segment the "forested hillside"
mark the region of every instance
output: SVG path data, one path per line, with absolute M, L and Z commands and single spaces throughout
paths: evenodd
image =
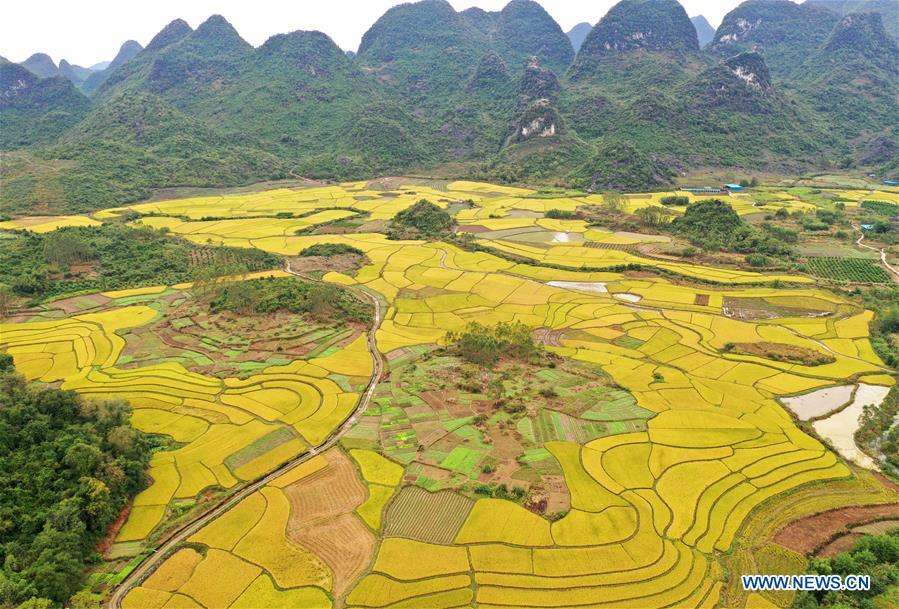
M 0 66 L 1 148 L 15 152 L 15 163 L 3 163 L 4 175 L 17 182 L 15 190 L 0 194 L 4 206 L 44 197 L 51 209 L 83 210 L 143 199 L 156 188 L 172 186 L 228 186 L 289 177 L 352 179 L 392 173 L 433 173 L 525 182 L 551 182 L 583 188 L 648 188 L 669 182 L 671 175 L 697 167 L 733 167 L 786 173 L 839 166 L 881 172 L 891 169 L 898 139 L 895 122 L 899 84 L 892 14 L 880 5 L 857 12 L 850 2 L 749 0 L 727 14 L 708 46 L 701 49 L 696 27 L 677 0 L 621 0 L 584 35 L 584 26 L 566 35 L 537 1 L 514 0 L 496 13 L 473 8 L 458 12 L 446 0 L 424 0 L 391 8 L 364 34 L 357 54 L 347 55 L 325 33 L 302 31 L 276 35 L 255 49 L 221 16 L 212 16 L 194 30 L 183 20 L 172 21 L 145 46 L 129 41 L 107 68 L 88 75 L 77 87 L 62 75 L 37 75 L 7 61 Z M 40 74 L 60 71 L 48 56 L 36 55 L 27 62 Z
M 148 437 L 134 430 L 129 423 L 130 407 L 124 402 L 97 403 L 83 399 L 72 392 L 29 385 L 14 371 L 11 355 L 0 353 L 0 468 L 0 549 L 0 606 L 15 606 L 29 599 L 47 599 L 60 603 L 65 601 L 80 587 L 84 568 L 94 555 L 93 545 L 106 533 L 107 527 L 134 495 L 146 485 L 146 475 L 152 444 Z M 32 600 L 32 607 L 50 607 Z

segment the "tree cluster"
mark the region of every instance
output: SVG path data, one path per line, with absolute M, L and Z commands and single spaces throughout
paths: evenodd
M 316 321 L 328 323 L 345 322 L 355 322 L 370 323 L 372 314 L 370 308 L 344 288 L 335 285 L 314 283 L 293 278 L 263 278 L 218 284 L 209 304 L 213 312 L 229 311 L 244 315 L 261 315 L 284 311 L 292 313 L 308 315 Z
M 392 239 L 402 239 L 420 237 L 434 238 L 448 232 L 452 224 L 452 218 L 447 212 L 428 200 L 422 199 L 410 207 L 396 214 L 388 229 L 388 237 Z
M 492 327 L 488 327 L 473 321 L 462 332 L 448 332 L 447 340 L 463 359 L 471 363 L 486 366 L 494 366 L 503 356 L 527 362 L 534 362 L 540 359 L 544 352 L 543 346 L 534 340 L 530 328 L 519 322 L 506 323 L 502 322 Z
M 866 591 L 831 591 L 799 592 L 794 599 L 793 609 L 863 609 L 883 607 L 894 607 L 899 583 L 899 527 L 885 534 L 860 537 L 850 552 L 842 552 L 831 558 L 810 558 L 807 573 L 818 575 L 868 575 L 870 579 L 870 589 Z
M 129 426 L 130 408 L 125 402 L 95 402 L 85 400 L 73 393 L 26 383 L 14 370 L 9 354 L 0 354 L 0 489 L 0 596 L 0 607 L 14 606 L 31 599 L 45 599 L 62 604 L 80 587 L 85 566 L 95 557 L 94 546 L 120 511 L 146 484 L 145 473 L 153 445 L 152 440 Z

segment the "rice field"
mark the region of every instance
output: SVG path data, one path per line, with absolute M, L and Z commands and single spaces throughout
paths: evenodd
M 186 351 L 188 343 L 172 350 L 159 342 L 156 334 L 144 331 L 160 319 L 163 297 L 178 303 L 190 296 L 161 285 L 154 288 L 105 293 L 106 302 L 96 310 L 58 319 L 33 319 L 0 325 L 0 347 L 12 355 L 19 371 L 28 378 L 53 383 L 96 399 L 127 399 L 133 407 L 132 425 L 146 432 L 167 436 L 181 445 L 177 449 L 155 453 L 149 473 L 153 483 L 136 497 L 131 514 L 115 540 L 122 543 L 146 540 L 163 521 L 172 503 L 197 497 L 206 492 L 233 488 L 264 474 L 320 442 L 348 415 L 358 401 L 358 394 L 341 379 L 367 377 L 371 372 L 371 361 L 362 339 L 323 357 L 263 363 L 251 375 L 219 376 L 191 371 L 188 366 L 206 369 L 210 358 L 240 357 L 239 353 L 212 351 L 214 345 L 205 345 L 210 357 L 197 358 L 197 351 Z M 146 297 L 145 304 L 126 304 L 136 297 Z M 202 331 L 207 337 L 216 335 L 209 329 Z
M 611 380 L 603 389 L 564 386 L 553 369 L 534 371 L 546 385 L 559 384 L 559 406 L 510 427 L 501 412 L 484 412 L 510 433 L 489 438 L 465 416 L 429 418 L 420 390 L 380 394 L 339 445 L 265 487 L 201 530 L 126 597 L 125 607 L 396 607 L 713 607 L 724 602 L 726 556 L 736 550 L 752 515 L 813 484 L 822 505 L 853 498 L 828 498 L 828 490 L 855 479 L 858 466 L 799 428 L 784 403 L 805 419 L 827 414 L 847 401 L 833 387 L 860 384 L 877 393 L 895 381 L 869 341 L 870 313 L 815 285 L 809 277 L 762 274 L 640 258 L 623 249 L 587 247 L 588 242 L 627 246 L 658 238 L 589 229 L 582 221 L 545 219 L 548 209 L 573 210 L 602 196 L 543 198 L 525 189 L 459 181 L 440 189 L 409 183 L 386 192 L 363 183 L 136 204 L 96 214 L 99 220 L 137 211 L 143 223 L 164 227 L 191 240 L 254 247 L 290 256 L 316 243 L 344 243 L 365 252 L 366 265 L 352 274 L 329 272 L 324 280 L 370 290 L 387 305 L 375 338 L 392 374 L 470 323 L 520 322 L 532 329 L 561 361 L 594 367 Z M 106 303 L 101 310 L 3 323 L 0 344 L 26 376 L 96 397 L 129 399 L 138 428 L 175 437 L 184 446 L 156 454 L 150 471 L 154 483 L 138 497 L 118 540 L 147 540 L 176 500 L 198 497 L 208 489 L 231 489 L 319 443 L 352 411 L 360 395 L 346 380 L 371 374 L 362 338 L 331 351 L 262 366 L 241 377 L 199 374 L 178 361 L 130 364 L 121 360 L 129 337 L 161 314 L 152 304 L 166 292 L 115 293 L 108 298 L 147 298 L 146 303 Z M 470 200 L 456 215 L 458 224 L 497 234 L 481 241 L 510 258 L 440 242 L 392 241 L 376 232 L 325 233 L 317 228 L 367 212 L 367 220 L 386 220 L 424 196 L 443 206 Z M 541 475 L 533 481 L 569 498 L 570 507 L 548 517 L 523 501 L 491 496 L 470 498 L 494 446 Z M 831 363 L 808 365 L 731 352 L 728 343 L 779 343 L 834 355 Z M 787 193 L 761 207 L 743 198 L 732 201 L 740 214 L 807 204 Z M 622 264 L 655 265 L 662 273 L 621 273 Z M 628 207 L 651 205 L 668 192 L 628 199 Z M 468 485 L 467 494 L 444 488 L 446 479 Z M 802 395 L 828 396 L 825 411 Z M 453 436 L 453 448 L 438 443 L 443 436 Z

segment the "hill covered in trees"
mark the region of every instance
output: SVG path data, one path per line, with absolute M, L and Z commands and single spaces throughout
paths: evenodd
M 677 0 L 621 0 L 587 32 L 581 25 L 570 39 L 537 1 L 514 0 L 495 13 L 473 8 L 457 12 L 446 0 L 426 0 L 392 7 L 364 34 L 357 54 L 347 55 L 325 33 L 302 31 L 276 35 L 255 49 L 221 16 L 213 16 L 193 30 L 184 20 L 172 21 L 145 46 L 127 42 L 107 69 L 90 74 L 78 88 L 62 75 L 39 76 L 7 62 L 0 66 L 0 147 L 33 162 L 13 193 L 16 200 L 33 198 L 38 184 L 58 195 L 56 207 L 85 210 L 144 198 L 155 188 L 171 186 L 224 186 L 290 177 L 353 179 L 388 173 L 441 172 L 463 177 L 555 183 L 586 188 L 651 188 L 692 167 L 737 167 L 786 173 L 839 165 L 877 171 L 889 170 L 899 137 L 895 124 L 899 86 L 895 40 L 882 21 L 893 22 L 884 10 L 853 9 L 854 3 L 747 0 L 726 16 L 709 45 L 701 49 L 695 26 Z M 48 63 L 37 56 L 34 70 Z

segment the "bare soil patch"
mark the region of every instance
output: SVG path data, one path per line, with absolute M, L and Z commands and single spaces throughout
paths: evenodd
M 332 271 L 345 273 L 349 272 L 353 272 L 359 269 L 367 263 L 366 258 L 357 254 L 348 253 L 328 256 L 303 256 L 293 257 L 289 259 L 290 268 L 298 272 L 321 271 Z
M 890 518 L 899 518 L 899 502 L 881 505 L 867 506 L 853 506 L 826 511 L 794 521 L 775 534 L 774 541 L 803 555 L 808 555 L 826 547 L 831 541 L 849 531 L 850 527 Z
M 807 318 L 825 317 L 833 314 L 831 310 L 800 307 L 790 304 L 775 302 L 770 299 L 754 298 L 724 297 L 722 310 L 725 316 L 735 319 L 744 320 L 776 319 L 788 317 Z
M 101 555 L 105 555 L 114 542 L 121 528 L 124 524 L 131 511 L 131 505 L 129 502 L 120 512 L 114 521 L 109 525 L 105 536 L 98 541 L 95 547 L 96 551 Z
M 461 233 L 478 233 L 491 232 L 491 229 L 482 225 L 478 225 L 466 225 L 457 227 L 457 231 Z

